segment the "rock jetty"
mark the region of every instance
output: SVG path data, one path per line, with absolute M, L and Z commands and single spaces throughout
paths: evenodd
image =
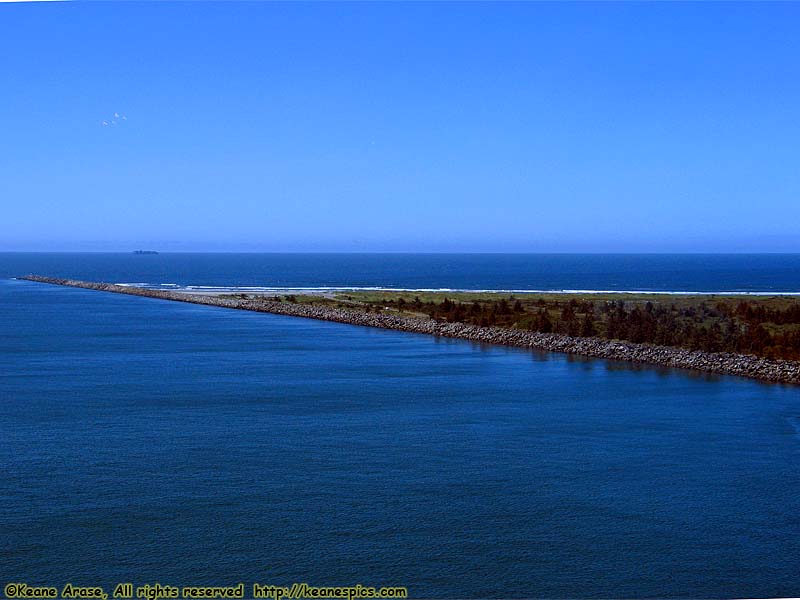
M 307 318 L 469 340 L 475 342 L 573 354 L 590 357 L 642 363 L 746 377 L 776 383 L 800 384 L 800 361 L 772 360 L 750 355 L 730 353 L 713 353 L 670 347 L 594 338 L 572 337 L 560 334 L 543 333 L 496 327 L 481 327 L 470 324 L 442 322 L 430 319 L 361 311 L 354 308 L 340 308 L 329 306 L 275 301 L 262 297 L 240 297 L 202 295 L 93 282 L 28 275 L 19 279 L 36 282 L 197 304 Z

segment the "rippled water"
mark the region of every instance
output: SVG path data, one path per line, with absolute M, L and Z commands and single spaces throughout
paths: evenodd
M 407 585 L 414 597 L 732 597 L 796 596 L 800 590 L 800 391 L 744 380 L 476 345 L 470 342 L 6 280 L 0 283 L 0 574 L 4 579 L 41 584 L 115 582 L 187 584 L 251 582 L 334 584 Z

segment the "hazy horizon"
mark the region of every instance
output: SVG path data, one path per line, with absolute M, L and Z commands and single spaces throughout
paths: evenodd
M 637 252 L 541 252 L 463 251 L 459 252 L 447 251 L 436 252 L 406 251 L 364 251 L 360 250 L 304 251 L 229 250 L 169 250 L 165 251 L 152 248 L 138 248 L 113 250 L 0 250 L 0 255 L 5 254 L 131 254 L 138 250 L 154 251 L 158 254 L 248 254 L 303 255 L 423 255 L 440 255 L 467 256 L 471 255 L 550 256 L 564 255 L 569 256 L 648 256 L 730 256 L 785 255 L 800 255 L 800 252 L 763 251 L 759 252 Z

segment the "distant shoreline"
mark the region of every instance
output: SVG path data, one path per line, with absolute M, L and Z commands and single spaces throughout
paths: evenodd
M 412 288 L 369 286 L 215 286 L 167 284 L 156 286 L 150 284 L 121 282 L 113 285 L 161 291 L 171 291 L 189 294 L 211 295 L 216 294 L 316 294 L 350 292 L 442 293 L 453 294 L 482 294 L 559 295 L 571 296 L 592 295 L 614 295 L 643 297 L 650 296 L 670 296 L 755 297 L 800 296 L 800 291 L 716 291 L 626 290 L 572 289 L 504 289 L 452 288 Z
M 499 327 L 483 327 L 460 323 L 441 322 L 430 319 L 388 314 L 377 314 L 355 309 L 276 301 L 265 298 L 236 298 L 227 296 L 144 288 L 133 286 L 28 275 L 18 279 L 42 283 L 234 309 L 300 317 L 468 340 L 477 342 L 573 354 L 594 358 L 617 360 L 745 377 L 773 383 L 800 384 L 800 362 L 768 359 L 746 354 L 718 353 L 587 337 L 574 337 L 561 334 L 535 332 Z M 781 294 L 758 294 L 771 296 Z

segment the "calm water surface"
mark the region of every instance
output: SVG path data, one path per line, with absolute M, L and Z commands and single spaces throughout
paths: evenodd
M 0 579 L 43 584 L 146 583 L 281 583 L 407 585 L 415 597 L 664 597 L 797 596 L 800 592 L 800 392 L 795 388 L 594 360 L 581 360 L 409 334 L 5 280 L 0 289 Z
M 124 254 L 0 254 L 0 279 L 32 273 L 107 282 L 158 285 L 312 287 L 378 287 L 424 289 L 558 290 L 586 290 L 712 292 L 728 291 L 749 292 L 800 292 L 800 254 L 711 255 L 693 254 L 665 255 L 543 254 L 176 254 L 142 255 Z

